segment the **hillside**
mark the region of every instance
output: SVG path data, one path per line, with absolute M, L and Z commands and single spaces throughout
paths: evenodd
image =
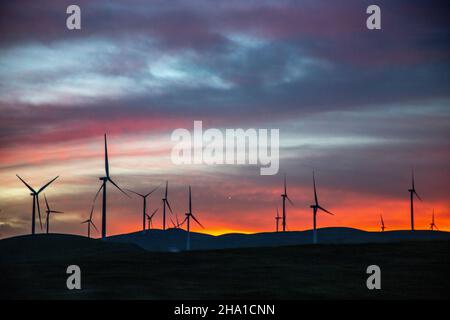
M 450 256 L 450 241 L 419 241 L 415 242 L 277 247 L 184 252 L 175 253 L 146 251 L 135 246 L 68 235 L 37 235 L 12 238 L 0 241 L 0 272 L 1 276 L 0 299 L 218 299 L 224 298 L 237 299 L 386 299 L 449 299 L 450 285 L 448 271 Z M 382 291 L 368 291 L 365 286 L 367 265 L 378 264 L 382 271 Z M 66 267 L 72 264 L 79 265 L 82 271 L 82 291 L 70 291 L 66 289 Z
M 275 232 L 250 234 L 228 234 L 216 236 L 200 233 L 191 232 L 191 250 L 207 250 L 241 248 L 282 246 L 291 245 L 303 245 L 312 243 L 312 230 L 307 231 Z M 368 232 L 356 229 L 340 227 L 342 228 L 324 228 L 318 230 L 318 235 L 319 243 L 324 244 L 346 244 L 369 243 L 379 243 L 409 241 L 450 240 L 450 232 L 445 232 L 420 230 L 413 232 L 403 230 L 399 231 L 379 232 Z M 182 251 L 186 249 L 186 231 L 179 229 L 169 229 L 165 231 L 159 230 L 151 230 L 144 232 L 138 232 L 108 237 L 108 241 L 120 243 L 130 243 L 135 244 L 144 249 L 151 251 L 166 251 L 171 252 Z

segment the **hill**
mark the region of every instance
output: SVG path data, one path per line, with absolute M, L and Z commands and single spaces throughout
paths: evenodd
M 275 232 L 248 234 L 227 234 L 216 236 L 200 233 L 191 232 L 191 250 L 209 250 L 239 248 L 264 247 L 312 244 L 312 230 L 307 231 Z M 450 233 L 446 232 L 419 230 L 414 232 L 403 230 L 399 231 L 379 232 L 368 232 L 356 229 L 339 227 L 340 228 L 323 228 L 318 230 L 318 239 L 321 244 L 346 244 L 369 243 L 380 243 L 410 241 L 450 240 Z M 143 232 L 138 232 L 108 237 L 108 241 L 119 243 L 130 243 L 135 244 L 144 249 L 151 251 L 166 251 L 171 252 L 184 251 L 186 247 L 186 243 L 187 231 L 180 229 L 169 229 L 165 231 L 156 229 Z
M 450 279 L 448 275 L 450 256 L 450 241 L 423 241 L 393 243 L 312 245 L 185 252 L 174 253 L 146 251 L 134 245 L 97 240 L 75 236 L 54 234 L 17 237 L 0 241 L 0 272 L 1 276 L 0 299 L 206 299 L 393 299 L 449 299 Z M 366 267 L 372 264 L 378 264 L 382 271 L 382 290 L 368 291 L 365 284 L 367 278 Z M 66 267 L 72 264 L 80 265 L 82 275 L 82 290 L 66 290 Z

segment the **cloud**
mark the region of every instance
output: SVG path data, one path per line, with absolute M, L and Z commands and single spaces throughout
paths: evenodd
M 300 206 L 292 210 L 292 227 L 310 225 L 308 206 L 311 194 L 311 170 L 316 169 L 321 195 L 327 204 L 340 213 L 338 220 L 322 220 L 327 224 L 344 223 L 367 228 L 378 221 L 360 222 L 362 213 L 378 216 L 378 206 L 392 213 L 392 221 L 402 221 L 401 214 L 407 209 L 405 195 L 409 183 L 411 167 L 415 167 L 420 190 L 428 201 L 418 210 L 424 214 L 434 206 L 441 211 L 448 211 L 449 105 L 449 52 L 448 3 L 441 1 L 382 1 L 382 31 L 370 33 L 365 27 L 367 1 L 254 1 L 123 1 L 79 1 L 82 11 L 82 31 L 74 32 L 65 29 L 65 9 L 69 1 L 20 1 L 0 4 L 0 177 L 4 198 L 0 198 L 9 207 L 4 233 L 11 234 L 28 230 L 28 220 L 15 220 L 15 216 L 29 211 L 29 199 L 14 175 L 20 171 L 35 182 L 43 181 L 57 172 L 64 174 L 58 187 L 51 191 L 55 204 L 70 211 L 70 218 L 55 221 L 56 229 L 71 232 L 84 232 L 80 226 L 73 226 L 73 219 L 85 216 L 98 185 L 97 175 L 102 173 L 102 136 L 106 131 L 111 140 L 111 159 L 117 179 L 127 187 L 144 189 L 169 178 L 174 205 L 182 213 L 184 209 L 187 184 L 194 184 L 197 208 L 212 229 L 264 230 L 273 224 L 273 211 L 279 197 L 280 176 L 261 178 L 254 167 L 176 167 L 169 160 L 169 134 L 176 128 L 192 128 L 193 120 L 202 120 L 205 127 L 228 128 L 279 128 L 281 135 L 281 171 L 288 173 L 290 189 Z M 139 222 L 139 204 L 113 198 L 110 206 L 114 222 L 126 216 L 127 224 L 112 224 L 112 232 L 132 231 Z M 355 218 L 349 208 L 362 212 Z

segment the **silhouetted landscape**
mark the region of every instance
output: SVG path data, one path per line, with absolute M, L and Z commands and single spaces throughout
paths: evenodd
M 150 252 L 130 243 L 120 243 L 115 240 L 131 235 L 111 237 L 109 241 L 90 239 L 81 236 L 57 234 L 14 237 L 0 241 L 0 271 L 2 275 L 2 299 L 111 299 L 253 299 L 399 299 L 438 299 L 449 298 L 450 281 L 447 276 L 450 247 L 450 240 L 423 241 L 426 234 L 431 235 L 424 230 L 421 241 L 402 241 L 393 243 L 334 244 L 306 245 L 181 252 Z M 372 264 L 378 264 L 382 271 L 382 290 L 369 291 L 366 287 L 366 267 Z M 80 265 L 82 275 L 82 290 L 66 290 L 66 267 L 72 264 Z M 215 239 L 228 239 L 231 243 L 243 235 L 226 235 Z M 199 238 L 200 234 L 193 234 L 193 251 Z M 181 230 L 168 230 L 167 236 L 179 234 Z M 325 232 L 319 229 L 319 234 L 325 239 Z M 270 234 L 262 234 L 249 237 L 265 237 Z M 447 233 L 436 233 L 432 236 L 440 234 L 448 238 Z M 290 232 L 285 234 L 287 240 L 291 236 Z M 367 236 L 371 234 L 353 230 Z
M 307 230 L 305 231 L 273 232 L 266 232 L 251 234 L 242 234 L 234 233 L 217 236 L 201 233 L 190 232 L 191 244 L 191 250 L 209 250 L 256 247 L 264 247 L 313 244 L 313 230 Z M 450 241 L 450 233 L 437 231 L 419 230 L 413 232 L 404 230 L 397 231 L 375 232 L 369 232 L 353 228 L 336 227 L 318 229 L 318 243 L 329 244 L 387 243 L 388 242 L 411 241 L 418 241 L 439 240 Z M 165 231 L 152 229 L 145 232 L 137 232 L 108 237 L 107 241 L 135 244 L 144 249 L 151 251 L 161 251 L 176 252 L 186 250 L 186 241 L 187 233 L 185 230 L 172 228 Z

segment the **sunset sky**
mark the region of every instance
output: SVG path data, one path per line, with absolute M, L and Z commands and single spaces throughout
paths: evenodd
M 276 206 L 281 206 L 283 173 L 287 173 L 288 193 L 295 206 L 288 206 L 288 230 L 312 229 L 312 170 L 315 170 L 320 203 L 336 215 L 318 214 L 318 227 L 343 226 L 379 231 L 381 213 L 388 230 L 409 229 L 409 192 L 412 167 L 416 174 L 416 189 L 424 202 L 416 201 L 416 229 L 428 229 L 433 208 L 439 229 L 450 231 L 450 38 L 448 1 L 376 1 L 382 11 L 382 31 L 369 31 L 366 27 L 366 9 L 373 1 L 267 1 L 263 0 L 191 1 L 29 1 L 2 1 L 0 8 L 0 238 L 30 233 L 32 199 L 27 188 L 16 178 L 17 173 L 37 189 L 55 176 L 61 175 L 45 192 L 53 209 L 66 212 L 52 217 L 51 232 L 86 234 L 86 226 L 79 223 L 88 217 L 93 198 L 100 185 L 98 178 L 104 175 L 103 152 L 103 133 L 108 134 L 111 177 L 122 187 L 144 193 L 169 180 L 169 202 L 181 218 L 187 210 L 188 184 L 193 188 L 193 211 L 210 233 L 274 231 Z M 193 120 L 203 120 L 203 128 L 280 128 L 280 172 L 273 176 L 260 176 L 258 166 L 239 166 L 173 165 L 170 156 L 173 145 L 169 135 L 177 128 L 193 129 Z M 108 187 L 108 235 L 136 231 L 141 228 L 141 198 L 128 199 L 115 189 Z M 78 3 L 82 14 L 82 30 L 69 31 L 66 27 L 66 6 Z M 149 198 L 149 212 L 161 206 L 162 187 Z M 101 202 L 97 201 L 93 222 L 100 226 Z M 161 208 L 155 219 L 156 227 L 161 227 Z M 195 224 L 192 230 L 203 231 Z

